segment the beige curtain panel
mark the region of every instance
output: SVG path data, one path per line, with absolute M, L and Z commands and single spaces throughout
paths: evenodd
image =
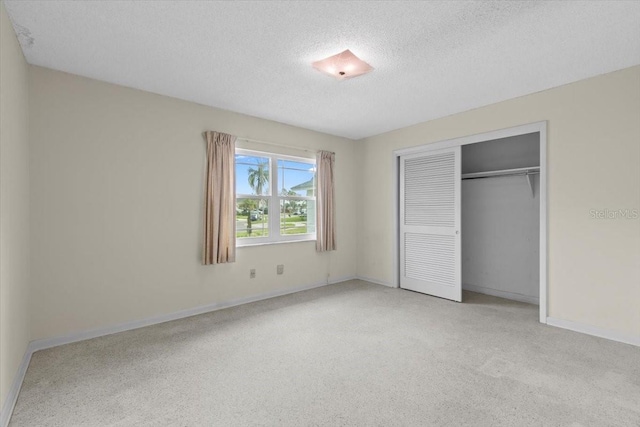
M 336 224 L 335 191 L 334 186 L 335 152 L 320 151 L 317 155 L 317 233 L 316 250 L 320 252 L 336 250 Z
M 207 162 L 205 188 L 204 219 L 203 260 L 204 265 L 235 262 L 236 239 L 235 234 L 235 211 L 236 207 L 235 182 L 235 145 L 236 137 L 228 134 L 210 131 L 204 133 L 207 145 Z

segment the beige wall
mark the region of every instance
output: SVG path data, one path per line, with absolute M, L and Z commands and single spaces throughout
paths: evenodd
M 0 408 L 4 403 L 9 389 L 18 369 L 30 338 L 29 323 L 28 251 L 29 233 L 29 203 L 28 108 L 28 67 L 18 43 L 14 32 L 5 10 L 4 4 L 0 2 Z
M 42 68 L 30 67 L 32 216 L 32 339 L 56 336 L 169 313 L 184 309 L 306 285 L 352 277 L 356 267 L 355 183 L 356 175 L 351 166 L 355 158 L 355 142 L 340 138 Z M 201 133 L 206 130 L 216 130 L 240 136 L 304 148 L 336 151 L 339 251 L 332 253 L 316 254 L 314 242 L 292 243 L 238 249 L 237 263 L 204 267 L 200 263 L 203 182 L 205 146 Z M 285 275 L 276 276 L 276 264 L 285 263 Z M 257 279 L 249 279 L 249 268 L 257 268 Z M 295 154 L 297 150 L 282 150 L 286 154 Z
M 549 316 L 640 336 L 640 220 L 597 220 L 590 218 L 589 209 L 640 208 L 640 66 L 373 137 L 357 142 L 37 67 L 29 67 L 30 175 L 25 167 L 27 124 L 26 82 L 24 76 L 27 68 L 2 10 L 2 370 L 14 373 L 28 339 L 48 338 L 255 295 L 359 275 L 382 282 L 393 283 L 392 150 L 543 120 L 549 121 L 548 163 L 549 175 Z M 238 263 L 204 267 L 200 265 L 200 245 L 204 148 L 201 132 L 209 129 L 311 149 L 329 149 L 337 152 L 337 179 L 339 251 L 319 255 L 311 242 L 238 249 Z M 28 335 L 26 241 L 29 230 L 26 194 L 30 194 L 31 236 L 31 327 Z M 275 266 L 284 262 L 286 275 L 276 276 Z M 284 154 L 308 155 L 303 151 L 283 149 Z M 257 279 L 249 279 L 249 268 L 257 268 Z M 267 149 L 271 147 L 242 143 L 246 148 Z M 2 376 L 2 394 L 9 382 Z
M 590 209 L 640 209 L 640 66 L 620 71 L 391 132 L 358 142 L 361 167 L 358 174 L 361 184 L 358 201 L 358 274 L 388 283 L 396 283 L 393 273 L 393 245 L 392 150 L 539 121 L 548 120 L 548 200 L 549 316 L 573 321 L 638 337 L 640 333 L 640 219 L 597 220 L 590 217 Z

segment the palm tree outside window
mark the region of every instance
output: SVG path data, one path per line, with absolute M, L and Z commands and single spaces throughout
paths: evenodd
M 238 246 L 249 244 L 315 239 L 315 159 L 286 156 L 277 154 L 240 149 L 236 149 L 236 237 Z

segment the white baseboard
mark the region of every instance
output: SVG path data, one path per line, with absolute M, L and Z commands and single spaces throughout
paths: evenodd
M 1 409 L 0 414 L 0 427 L 7 427 L 8 425 L 20 391 L 33 352 L 28 345 L 20 365 L 15 375 L 7 396 Z
M 551 317 L 546 317 L 546 325 L 558 327 L 619 342 L 633 345 L 640 346 L 640 336 L 631 335 L 570 321 Z M 489 295 L 500 297 L 538 305 L 540 299 L 510 292 L 498 291 L 487 288 L 470 285 L 463 285 L 463 289 L 474 292 L 485 293 Z M 358 275 L 354 278 L 376 284 L 394 288 L 398 288 L 394 284 L 364 276 Z
M 34 352 L 62 345 L 113 334 L 180 319 L 249 303 L 286 295 L 352 280 L 357 276 L 345 276 L 307 285 L 291 288 L 272 291 L 256 295 L 179 311 L 167 314 L 96 329 L 79 332 L 56 337 L 36 340 L 30 342 L 27 348 L 21 364 L 6 398 L 0 414 L 0 427 L 7 427 L 17 400 L 31 357 Z
M 196 307 L 167 314 L 96 329 L 78 332 L 57 337 L 35 340 L 30 343 L 33 352 L 45 349 L 108 335 L 166 322 L 193 316 L 240 305 L 286 295 L 342 282 L 353 279 L 354 275 L 342 278 L 337 278 L 323 282 L 318 282 L 308 285 L 272 291 L 252 296 Z
M 481 286 L 463 284 L 462 289 L 464 290 L 498 297 L 522 302 L 537 305 L 539 305 L 539 298 L 511 292 L 507 291 L 497 290 Z
M 547 325 L 553 326 L 565 329 L 611 340 L 633 345 L 636 346 L 640 346 L 640 336 L 623 333 L 576 322 L 561 319 L 552 317 L 547 317 Z
M 394 288 L 399 287 L 389 282 L 376 279 L 364 276 L 358 275 L 357 274 L 356 279 L 369 282 L 372 283 L 389 287 Z
M 346 276 L 338 278 L 332 279 L 333 278 L 329 278 L 328 283 L 330 285 L 344 282 L 357 279 L 357 276 L 353 275 L 349 276 Z

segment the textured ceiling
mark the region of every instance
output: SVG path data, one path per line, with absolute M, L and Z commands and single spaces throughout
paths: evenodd
M 183 1 L 5 1 L 6 6 L 29 63 L 349 138 L 358 139 L 634 65 L 640 64 L 640 1 L 461 2 L 229 2 Z M 312 62 L 348 49 L 376 68 L 371 74 L 339 82 L 311 68 Z

